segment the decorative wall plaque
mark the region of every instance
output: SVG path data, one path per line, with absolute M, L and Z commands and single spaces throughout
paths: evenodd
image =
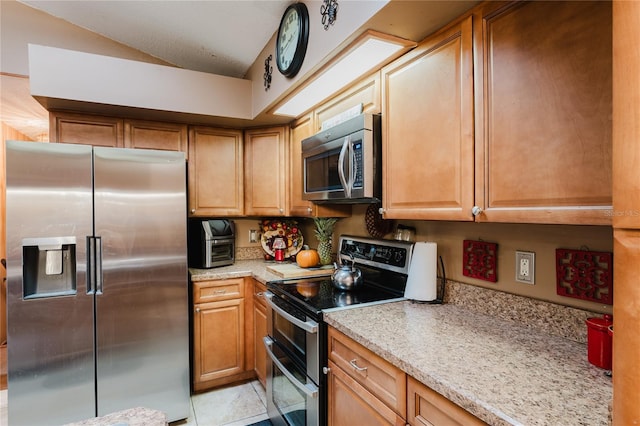
M 498 244 L 479 241 L 463 240 L 463 275 L 470 277 L 492 282 L 497 282 L 497 254 Z
M 321 6 L 322 24 L 325 31 L 328 30 L 329 26 L 334 24 L 337 17 L 338 5 L 337 0 L 323 0 L 323 4 Z
M 265 69 L 263 77 L 264 79 L 264 85 L 265 91 L 269 90 L 271 85 L 273 68 L 271 64 L 272 57 L 271 53 L 265 61 Z
M 556 249 L 556 262 L 557 294 L 563 296 L 596 302 L 611 305 L 613 301 L 613 272 L 612 253 L 606 252 L 597 252 L 581 250 Z

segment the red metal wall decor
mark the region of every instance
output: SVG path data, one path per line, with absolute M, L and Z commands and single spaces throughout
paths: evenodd
M 612 252 L 597 252 L 581 250 L 556 249 L 556 262 L 557 294 L 563 296 L 612 305 L 613 301 L 613 273 Z
M 470 277 L 492 282 L 497 282 L 497 254 L 498 244 L 479 241 L 463 240 L 463 275 Z

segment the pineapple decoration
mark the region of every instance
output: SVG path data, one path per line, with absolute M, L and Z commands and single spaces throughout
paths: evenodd
M 321 265 L 327 265 L 332 263 L 332 240 L 334 227 L 338 219 L 334 218 L 314 218 L 314 222 L 316 227 L 315 234 L 318 241 L 318 249 L 317 249 Z

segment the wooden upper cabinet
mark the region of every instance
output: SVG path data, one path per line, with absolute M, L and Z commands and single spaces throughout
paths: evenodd
M 380 74 L 381 73 L 377 72 L 364 78 L 341 93 L 324 103 L 313 111 L 312 130 L 311 134 L 319 132 L 323 122 L 357 105 L 362 104 L 364 112 L 371 113 L 381 113 L 381 105 Z
M 243 143 L 242 132 L 238 130 L 220 129 L 205 127 L 191 127 L 189 132 L 188 193 L 189 216 L 240 216 L 244 215 L 243 180 Z
M 520 2 L 506 6 L 488 4 L 482 11 L 476 27 L 476 57 L 480 64 L 476 67 L 477 149 L 476 200 L 484 212 L 476 219 L 482 221 L 585 224 L 611 224 L 612 185 L 612 2 Z
M 131 120 L 124 121 L 124 146 L 127 148 L 135 148 L 150 149 L 187 152 L 187 148 L 188 134 L 187 125 L 149 121 Z
M 303 190 L 302 161 L 302 151 L 301 146 L 302 140 L 314 134 L 313 117 L 311 113 L 295 121 L 291 126 L 289 151 L 290 165 L 289 185 L 288 185 L 290 201 L 289 206 L 289 215 L 299 217 L 346 217 L 351 216 L 351 205 L 316 204 L 302 199 Z
M 245 215 L 282 216 L 286 215 L 288 192 L 287 188 L 288 178 L 288 160 L 287 156 L 288 134 L 285 127 L 280 126 L 270 128 L 249 130 L 245 131 L 245 184 L 244 189 Z
M 119 118 L 107 117 L 73 113 L 59 112 L 50 112 L 50 142 L 84 144 L 96 146 L 115 147 L 123 147 L 123 120 Z
M 471 211 L 474 204 L 474 130 L 472 28 L 472 18 L 468 17 L 462 21 L 447 28 L 424 41 L 409 53 L 382 69 L 382 120 L 383 206 L 385 218 L 463 220 L 474 220 Z

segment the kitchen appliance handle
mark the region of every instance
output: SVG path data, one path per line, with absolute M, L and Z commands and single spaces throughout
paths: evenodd
M 281 362 L 275 355 L 271 349 L 273 344 L 273 340 L 269 336 L 263 337 L 263 342 L 265 346 L 267 354 L 268 354 L 272 361 L 294 386 L 303 392 L 308 396 L 312 398 L 318 398 L 318 388 L 315 384 L 311 383 L 306 384 L 301 382 L 290 372 L 286 368 Z
M 344 189 L 346 198 L 351 198 L 351 187 L 350 183 L 351 179 L 351 175 L 348 182 L 345 176 L 345 156 L 351 161 L 351 155 L 346 155 L 350 150 L 350 136 L 346 136 L 339 155 L 338 164 L 338 172 L 339 178 Z
M 95 237 L 95 268 L 96 276 L 95 274 L 96 292 L 97 295 L 103 294 L 103 287 L 102 264 L 102 246 L 101 237 L 97 236 L 99 237 Z
M 87 254 L 87 276 L 86 280 L 87 284 L 87 294 L 95 294 L 94 282 L 95 280 L 95 244 L 94 237 L 90 236 L 86 236 Z
M 295 325 L 301 328 L 309 333 L 313 334 L 317 333 L 318 327 L 318 323 L 314 321 L 310 320 L 304 322 L 288 313 L 284 310 L 275 304 L 272 299 L 275 295 L 267 290 L 264 295 L 267 302 L 271 308 L 281 315 L 286 319 Z

